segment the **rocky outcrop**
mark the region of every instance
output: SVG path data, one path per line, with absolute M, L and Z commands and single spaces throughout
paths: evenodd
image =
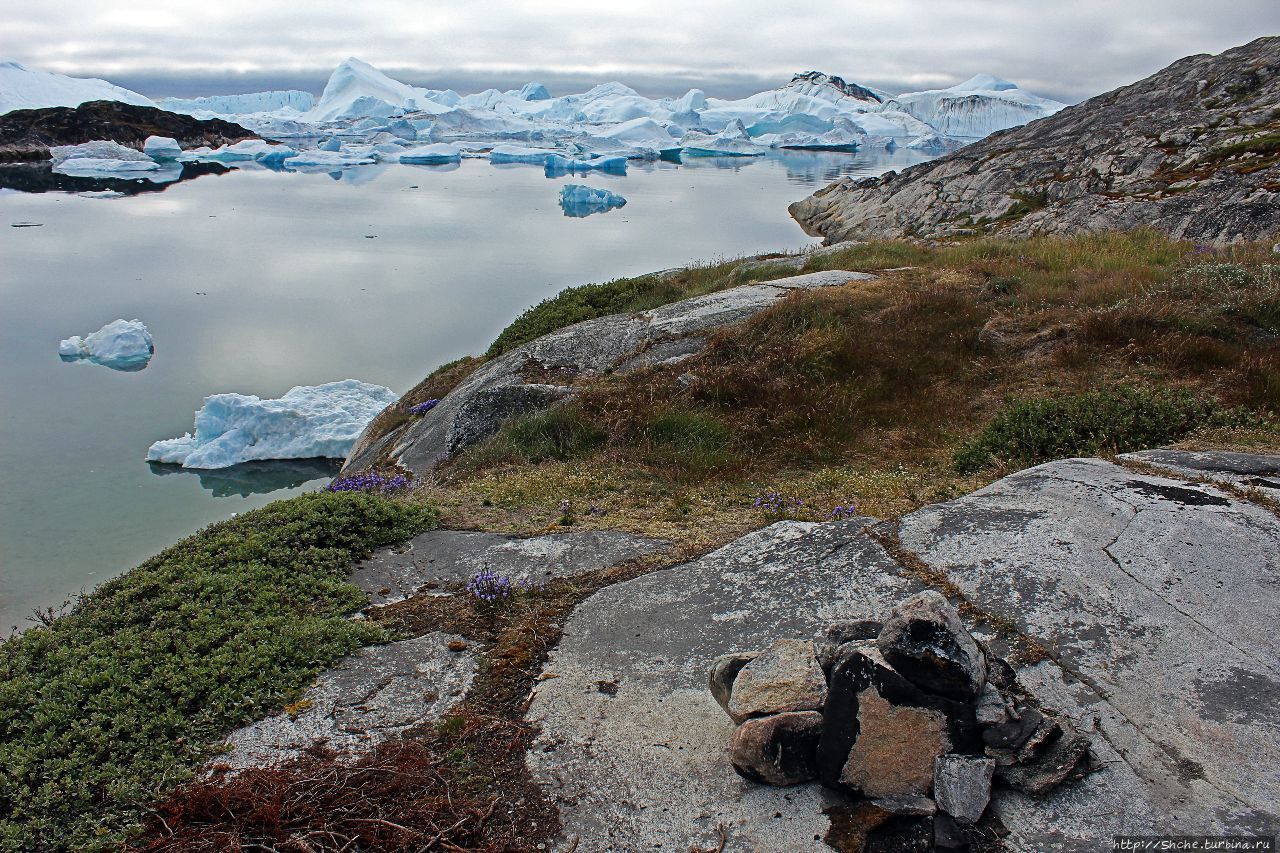
M 981 232 L 1020 236 L 1041 233 L 1064 234 L 1146 226 L 1180 238 L 1217 242 L 1273 238 L 1280 230 L 1280 37 L 1267 37 L 1217 55 L 1187 57 L 1148 78 L 1016 129 L 1000 132 L 938 160 L 874 178 L 845 178 L 790 206 L 791 213 L 805 229 L 830 241 L 913 236 L 932 237 Z
M 216 147 L 242 140 L 258 138 L 257 134 L 239 125 L 219 119 L 201 120 L 151 107 L 133 105 L 114 101 L 93 101 L 74 107 L 54 107 L 13 111 L 0 116 L 0 161 L 37 161 L 49 159 L 49 147 L 78 144 L 98 140 L 109 140 L 141 150 L 146 138 L 153 135 L 175 139 L 184 148 L 203 146 Z
M 384 435 L 363 434 L 347 458 L 343 472 L 358 471 L 380 463 L 392 462 L 421 475 L 448 457 L 493 435 L 509 417 L 546 408 L 573 393 L 574 382 L 609 372 L 622 373 L 660 365 L 673 365 L 704 348 L 708 332 L 743 321 L 771 306 L 792 291 L 842 285 L 874 276 L 859 272 L 825 271 L 787 277 L 738 287 L 681 301 L 638 314 L 619 314 L 578 323 L 511 350 L 475 370 L 425 414 Z
M 526 762 L 560 808 L 564 827 L 561 849 L 685 849 L 695 844 L 733 850 L 807 851 L 827 849 L 823 840 L 838 831 L 859 836 L 866 849 L 960 849 L 990 769 L 993 795 L 984 819 L 1001 823 L 1009 850 L 1090 851 L 1109 846 L 1115 834 L 1270 834 L 1280 819 L 1280 776 L 1257 770 L 1280 753 L 1280 640 L 1271 628 L 1280 567 L 1280 518 L 1262 502 L 1180 472 L 1077 458 L 1014 474 L 965 498 L 924 508 L 892 524 L 866 519 L 819 524 L 784 521 L 748 535 L 696 561 L 605 588 L 577 607 L 537 686 L 527 714 L 542 730 Z M 888 675 L 857 709 L 884 732 L 916 731 L 928 737 L 898 739 L 931 754 L 945 740 L 969 749 L 969 764 L 933 763 L 927 782 L 920 756 L 898 768 L 903 790 L 929 786 L 953 811 L 932 813 L 921 798 L 891 797 L 850 807 L 847 795 L 813 782 L 778 788 L 743 777 L 793 779 L 810 774 L 801 746 L 812 736 L 816 711 L 800 710 L 773 724 L 756 723 L 727 751 L 737 727 L 723 709 L 752 654 L 782 637 L 819 637 L 814 656 L 826 651 L 833 683 L 887 665 L 859 620 L 881 619 L 899 602 L 929 587 L 940 582 L 954 605 L 962 595 L 976 614 L 972 630 L 987 664 L 987 683 L 971 706 L 980 744 L 963 728 L 933 726 L 922 712 L 906 719 L 894 709 L 942 710 L 947 697 L 894 705 Z M 1023 650 L 1016 684 L 1040 704 L 1008 691 L 1012 678 L 997 656 L 1013 646 Z M 1232 471 L 1267 471 L 1280 458 L 1231 456 Z M 1099 760 L 1095 773 L 1074 779 L 1090 746 Z M 718 696 L 707 689 L 706 675 L 719 655 L 741 650 L 717 663 Z M 821 713 L 846 700 L 832 687 Z M 848 778 L 879 784 L 856 767 Z M 898 675 L 904 693 L 917 686 Z

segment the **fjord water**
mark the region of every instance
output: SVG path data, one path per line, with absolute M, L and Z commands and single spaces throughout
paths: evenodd
M 208 523 L 326 483 L 333 465 L 295 461 L 205 474 L 149 465 L 142 459 L 151 442 L 191 431 L 193 414 L 207 394 L 230 391 L 277 398 L 291 387 L 354 378 L 405 391 L 442 362 L 483 351 L 501 329 L 524 309 L 568 286 L 669 268 L 697 260 L 800 248 L 813 243 L 787 215 L 786 206 L 843 174 L 881 174 L 928 158 L 913 151 L 869 155 L 781 152 L 758 158 L 720 158 L 632 166 L 628 175 L 547 179 L 540 168 L 466 161 L 459 167 L 370 166 L 329 175 L 238 170 L 182 182 L 159 192 L 112 199 L 0 190 L 0 593 L 0 632 L 29 625 L 28 615 L 108 579 Z M 146 370 L 126 374 L 88 363 L 63 364 L 56 355 L 59 339 L 91 332 L 116 318 L 143 320 L 155 337 L 156 353 Z M 626 197 L 626 207 L 582 219 L 564 216 L 556 203 L 561 186 L 571 181 L 609 189 Z

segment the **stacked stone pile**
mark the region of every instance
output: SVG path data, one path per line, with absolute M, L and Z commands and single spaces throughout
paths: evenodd
M 779 787 L 815 781 L 850 795 L 863 813 L 862 822 L 899 821 L 905 833 L 941 850 L 966 847 L 966 827 L 979 822 L 989 803 L 993 781 L 1036 796 L 1087 772 L 1092 760 L 1087 739 L 1063 720 L 1037 706 L 1035 699 L 1017 686 L 1014 670 L 966 631 L 956 610 L 938 592 L 924 591 L 900 604 L 883 624 L 871 621 L 836 622 L 815 640 L 780 639 L 761 652 L 727 654 L 715 660 L 710 673 L 710 691 L 738 725 L 728 746 L 731 763 L 743 777 Z

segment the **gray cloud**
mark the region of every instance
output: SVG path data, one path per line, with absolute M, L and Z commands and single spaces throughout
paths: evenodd
M 359 6 L 340 0 L 271 5 L 255 0 L 229 0 L 203 7 L 148 0 L 122 4 L 62 0 L 9 13 L 0 34 L 0 56 L 61 73 L 103 77 L 151 95 L 197 95 L 287 86 L 319 91 L 330 69 L 347 56 L 356 55 L 400 78 L 424 85 L 471 90 L 538 79 L 560 93 L 606 79 L 620 79 L 649 95 L 676 94 L 694 84 L 718 95 L 737 96 L 787 79 L 792 72 L 815 68 L 893 91 L 950 85 L 979 72 L 995 73 L 1043 95 L 1074 102 L 1145 76 L 1186 54 L 1218 51 L 1280 30 L 1280 5 L 1273 0 L 1239 0 L 1214 6 L 1199 0 L 1078 0 L 1072 4 L 1039 0 L 901 0 L 876 4 L 797 4 L 745 0 L 692 3 L 671 0 L 593 5 L 561 0 L 494 0 L 467 4 L 400 0 L 371 0 Z

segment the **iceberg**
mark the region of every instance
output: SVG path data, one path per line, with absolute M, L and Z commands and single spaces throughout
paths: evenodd
M 340 64 L 330 76 L 318 102 L 303 115 L 312 122 L 322 122 L 368 116 L 371 110 L 380 110 L 379 104 L 384 104 L 392 110 L 416 106 L 419 101 L 431 101 L 428 91 L 394 80 L 369 64 L 354 58 L 349 58 Z
M 140 94 L 97 78 L 75 78 L 64 75 L 30 69 L 16 61 L 0 61 L 0 115 L 16 110 L 50 107 L 75 107 L 88 101 L 107 100 L 142 106 L 157 106 L 154 102 Z
M 299 153 L 288 159 L 286 165 L 291 168 L 304 167 L 339 169 L 376 163 L 378 159 L 376 152 L 367 147 L 344 149 L 336 152 L 314 149 Z
M 146 138 L 143 145 L 143 153 L 154 160 L 176 160 L 182 153 L 181 147 L 177 141 L 171 138 L 152 135 Z
M 98 140 L 75 145 L 50 147 L 49 151 L 54 171 L 69 175 L 90 176 L 105 174 L 153 171 L 160 169 L 159 163 L 137 150 L 112 141 Z
M 533 82 L 528 82 L 515 95 L 520 101 L 539 101 L 550 100 L 551 96 L 546 87 L 539 83 Z
M 898 110 L 908 114 L 930 127 L 932 132 L 945 137 L 958 137 L 970 141 L 1053 114 L 1065 108 L 1066 104 L 1032 95 L 1011 82 L 984 73 L 950 88 L 901 94 L 885 102 L 885 111 Z
M 173 112 L 188 114 L 203 113 L 223 116 L 290 111 L 301 113 L 308 112 L 314 107 L 315 99 L 311 93 L 298 90 L 278 90 L 252 93 L 200 97 L 188 99 L 170 98 L 159 99 L 156 103 L 160 108 Z
M 627 168 L 627 156 L 617 156 L 586 159 L 567 157 L 556 153 L 547 159 L 544 169 L 547 177 L 555 177 L 570 174 L 585 173 L 591 171 L 599 171 L 611 174 L 625 175 Z
M 721 133 L 714 135 L 691 130 L 681 138 L 682 153 L 692 156 L 756 156 L 766 153 L 768 147 L 752 140 L 741 119 L 734 118 Z
M 273 459 L 344 458 L 368 423 L 399 396 L 387 388 L 350 379 L 316 386 L 297 386 L 278 399 L 262 399 L 253 395 L 225 393 L 208 396 L 195 416 L 195 431 L 178 438 L 156 441 L 145 454 L 148 461 L 181 465 L 192 469 L 217 469 L 252 461 Z
M 549 158 L 560 156 L 555 150 L 512 145 L 500 145 L 494 147 L 489 153 L 490 164 L 522 164 L 547 165 Z
M 145 368 L 154 353 L 153 339 L 147 327 L 140 321 L 117 319 L 83 338 L 77 335 L 61 341 L 59 345 L 59 357 L 66 362 L 84 360 L 120 371 L 133 372 Z
M 626 202 L 625 198 L 606 189 L 589 187 L 575 184 L 568 184 L 561 188 L 559 202 L 565 216 L 579 218 L 624 206 Z
M 403 149 L 397 158 L 400 163 L 430 165 L 454 163 L 461 162 L 461 150 L 455 145 L 447 143 L 434 143 L 427 145 Z

